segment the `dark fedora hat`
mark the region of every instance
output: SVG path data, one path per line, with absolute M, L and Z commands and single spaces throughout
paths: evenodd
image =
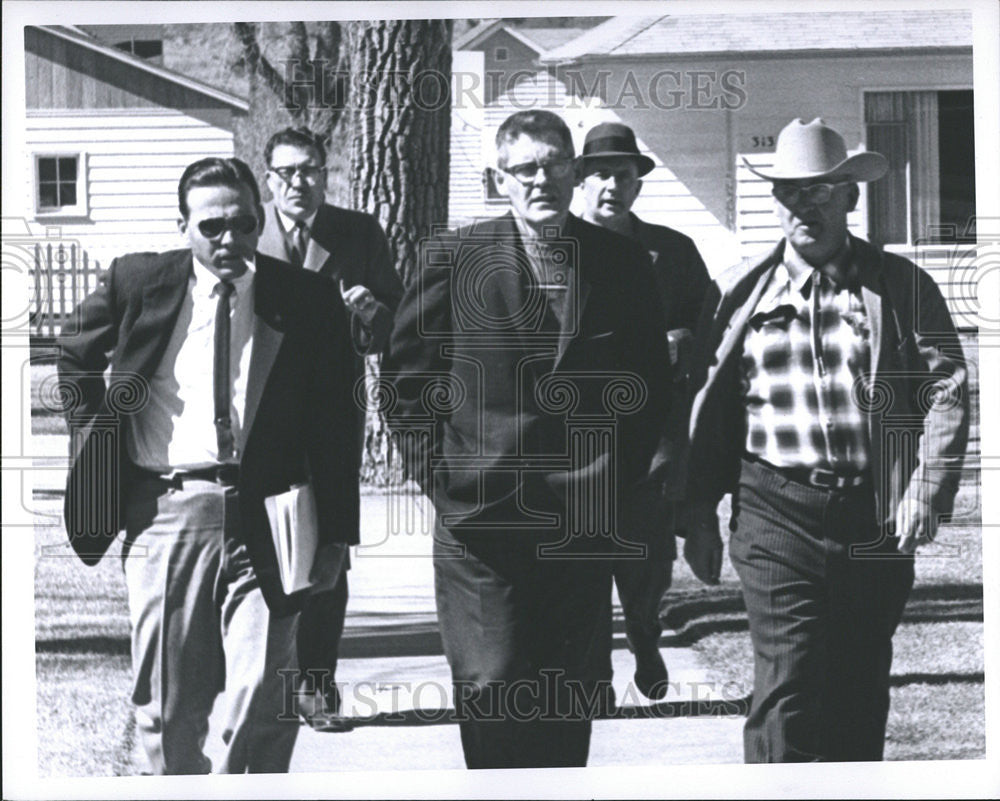
M 581 159 L 605 157 L 626 157 L 635 161 L 638 167 L 640 176 L 645 175 L 653 169 L 655 164 L 652 159 L 640 153 L 636 143 L 635 135 L 631 128 L 620 122 L 604 122 L 595 126 L 587 133 L 584 144 Z

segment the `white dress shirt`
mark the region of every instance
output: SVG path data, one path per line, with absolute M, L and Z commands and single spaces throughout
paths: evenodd
M 146 407 L 127 419 L 126 442 L 130 458 L 139 467 L 163 473 L 176 469 L 192 469 L 217 463 L 218 448 L 214 419 L 213 367 L 214 363 L 214 329 L 219 279 L 195 258 L 193 270 L 177 321 L 161 361 L 150 381 L 150 397 Z M 232 282 L 235 288 L 230 300 L 231 317 L 230 386 L 232 428 L 238 457 L 251 353 L 254 316 L 254 265 L 249 262 L 247 271 Z

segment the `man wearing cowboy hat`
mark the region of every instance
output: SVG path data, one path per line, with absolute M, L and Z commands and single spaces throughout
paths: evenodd
M 751 707 L 744 732 L 746 762 L 881 760 L 888 709 L 892 637 L 913 582 L 913 551 L 934 537 L 939 519 L 952 509 L 968 434 L 967 368 L 945 301 L 932 278 L 905 258 L 881 251 L 847 232 L 847 215 L 858 203 L 858 182 L 878 180 L 887 170 L 885 159 L 875 152 L 847 156 L 843 137 L 817 119 L 792 121 L 778 136 L 773 169 L 751 171 L 772 183 L 775 206 L 785 237 L 763 261 L 741 263 L 720 276 L 707 300 L 696 338 L 691 379 L 693 400 L 690 423 L 688 499 L 706 515 L 725 493 L 732 493 L 730 556 L 742 583 L 755 655 L 755 677 Z M 718 535 L 710 522 L 687 533 L 708 549 Z
M 692 333 L 697 322 L 701 304 L 711 283 L 707 269 L 692 239 L 674 229 L 642 221 L 630 210 L 643 186 L 641 178 L 654 168 L 653 160 L 639 152 L 633 130 L 620 122 L 608 122 L 595 125 L 586 135 L 581 158 L 581 187 L 585 204 L 582 216 L 588 221 L 639 242 L 652 258 L 657 288 L 664 311 L 662 327 L 670 349 L 671 362 L 675 369 L 675 401 L 670 408 L 683 409 L 684 382 Z M 659 618 L 661 599 L 671 584 L 673 560 L 677 557 L 673 533 L 675 482 L 656 481 L 640 485 L 623 500 L 623 533 L 626 539 L 646 544 L 646 558 L 621 558 L 614 562 L 614 577 L 624 612 L 627 641 L 636 658 L 635 684 L 648 698 L 659 699 L 666 696 L 668 673 L 658 647 L 662 629 Z M 680 435 L 686 418 L 675 413 L 671 420 Z M 717 571 L 714 578 L 698 566 L 695 571 L 706 581 L 717 582 Z M 677 437 L 663 440 L 669 449 Z M 664 460 L 672 454 L 663 452 Z

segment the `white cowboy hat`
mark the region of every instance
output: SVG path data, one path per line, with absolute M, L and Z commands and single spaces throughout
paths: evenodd
M 756 169 L 743 157 L 745 165 L 755 174 L 769 181 L 824 179 L 832 182 L 841 181 L 868 182 L 881 178 L 888 171 L 888 162 L 881 154 L 873 152 L 862 152 L 848 157 L 843 137 L 820 118 L 816 118 L 807 124 L 801 119 L 792 120 L 779 134 L 776 147 L 773 167 L 767 172 Z

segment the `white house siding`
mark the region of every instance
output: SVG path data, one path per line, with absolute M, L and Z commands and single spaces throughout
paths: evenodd
M 570 85 L 594 86 L 601 71 L 609 73 L 602 95 L 604 107 L 634 129 L 638 138 L 661 167 L 649 175 L 635 208 L 642 217 L 683 230 L 698 242 L 713 276 L 739 258 L 759 252 L 777 228 L 767 221 L 769 201 L 747 183 L 755 177 L 740 166 L 742 155 L 768 162 L 774 147 L 754 146 L 753 137 L 774 137 L 792 119 L 822 117 L 845 136 L 849 151 L 865 149 L 863 98 L 865 91 L 972 88 L 972 56 L 961 53 L 894 53 L 882 54 L 861 53 L 844 56 L 817 54 L 748 54 L 744 56 L 651 56 L 646 58 L 594 60 L 560 69 L 560 76 L 574 70 L 576 79 L 563 78 Z M 719 80 L 724 73 L 742 73 L 743 98 L 721 92 Z M 857 234 L 866 234 L 864 186 L 858 211 L 850 220 Z M 677 86 L 673 79 L 661 77 L 669 71 L 679 74 L 684 95 L 677 105 L 668 93 Z M 692 87 L 695 80 L 711 89 L 698 97 Z M 737 101 L 731 110 L 721 107 L 724 96 Z
M 505 210 L 505 204 L 486 204 L 480 178 L 483 169 L 494 162 L 493 138 L 498 127 L 510 114 L 520 110 L 545 108 L 560 114 L 570 126 L 577 152 L 582 152 L 585 135 L 590 128 L 602 121 L 629 121 L 603 103 L 601 98 L 578 97 L 568 92 L 563 82 L 546 71 L 541 71 L 519 82 L 513 90 L 503 94 L 483 109 L 480 152 L 476 154 L 468 119 L 463 122 L 453 119 L 452 134 L 452 177 L 450 191 L 449 217 L 451 225 L 460 225 L 476 217 L 493 216 Z M 693 237 L 708 263 L 729 264 L 739 255 L 735 237 L 685 185 L 660 155 L 647 145 L 637 127 L 639 149 L 656 162 L 654 170 L 645 177 L 642 192 L 633 210 L 647 221 L 671 226 Z M 572 208 L 574 213 L 582 213 L 582 197 L 578 190 Z M 478 154 L 478 169 L 469 164 Z M 456 170 L 456 161 L 463 165 Z
M 113 111 L 69 112 L 27 112 L 26 139 L 29 160 L 34 153 L 86 153 L 88 212 L 85 217 L 35 216 L 33 170 L 29 168 L 23 196 L 27 219 L 50 230 L 57 227 L 62 240 L 77 242 L 104 267 L 116 256 L 133 251 L 159 251 L 183 246 L 177 227 L 177 184 L 186 165 L 205 156 L 233 156 L 233 132 L 177 111 L 122 109 Z

